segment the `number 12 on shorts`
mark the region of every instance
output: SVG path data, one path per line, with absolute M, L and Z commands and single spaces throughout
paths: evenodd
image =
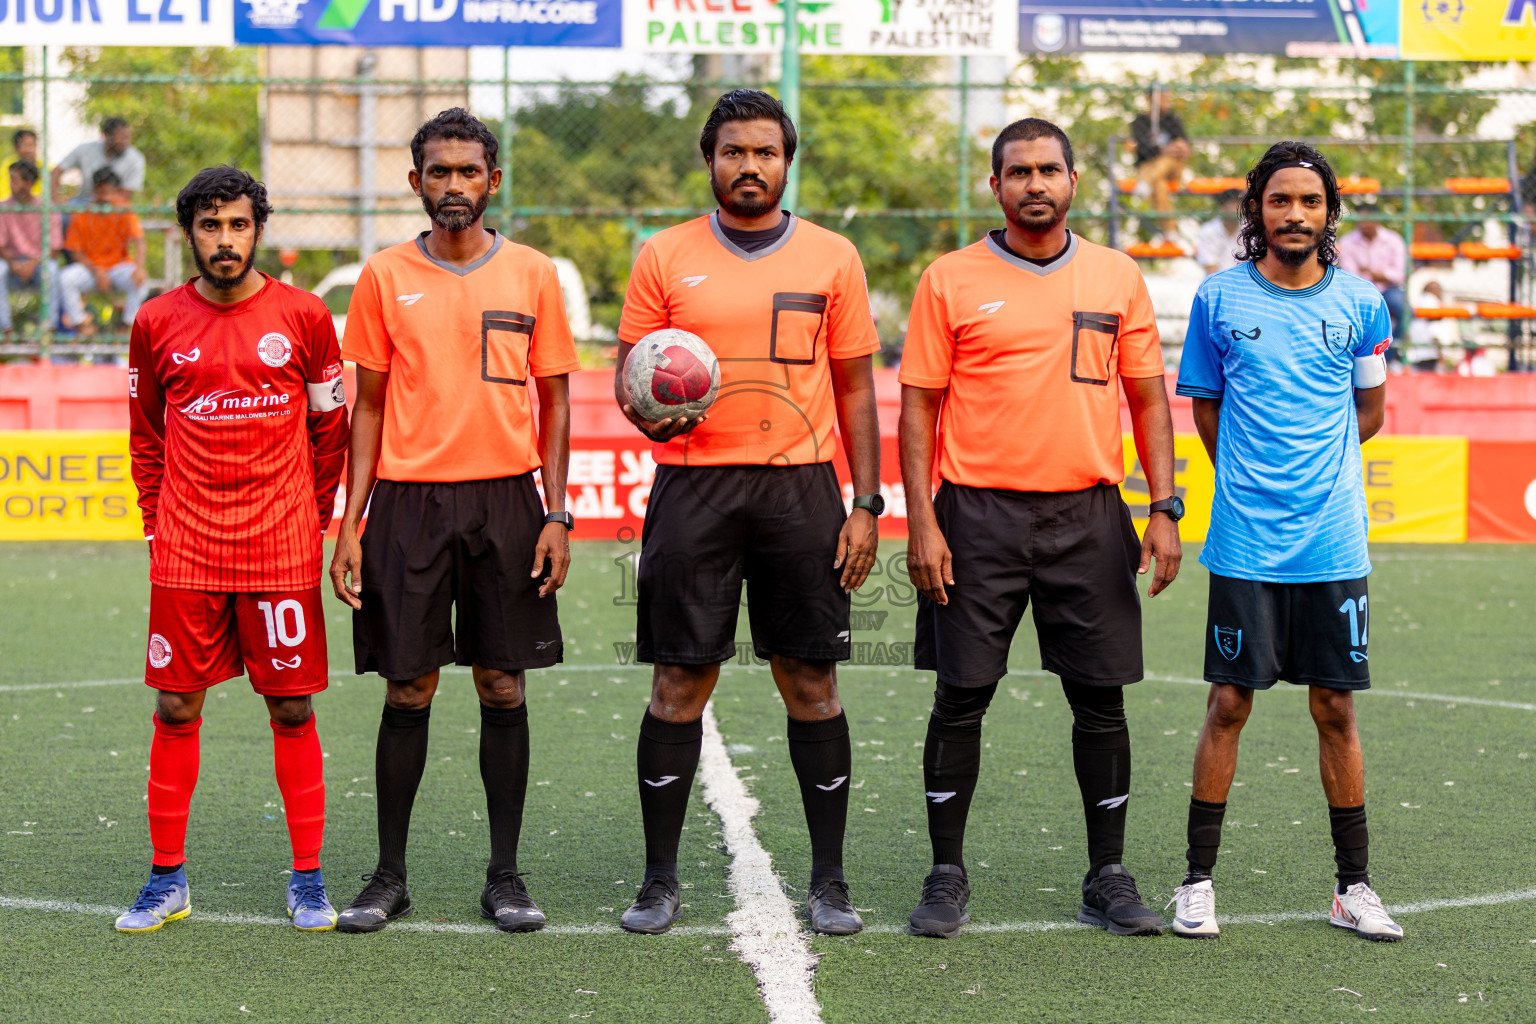
M 297 647 L 305 640 L 306 632 L 303 608 L 298 601 L 291 599 L 279 601 L 275 607 L 271 601 L 257 601 L 257 606 L 264 616 L 269 647 L 277 648 L 280 642 L 284 647 Z M 290 611 L 292 622 L 291 628 L 289 618 Z
M 1339 612 L 1348 616 L 1351 643 L 1351 647 L 1366 648 L 1368 639 L 1368 595 L 1362 595 L 1357 599 L 1346 599 L 1339 608 Z M 1352 660 L 1357 663 L 1368 660 L 1368 655 L 1364 650 L 1358 651 L 1352 649 L 1349 653 Z

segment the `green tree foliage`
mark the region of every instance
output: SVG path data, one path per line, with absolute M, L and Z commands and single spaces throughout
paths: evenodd
M 9 115 L 19 115 L 23 113 L 23 83 L 19 81 L 0 81 L 0 114 Z M 0 47 L 0 74 L 21 74 L 24 70 L 24 49 L 18 46 Z
M 257 173 L 260 166 L 260 125 L 257 87 L 206 81 L 224 76 L 255 76 L 257 69 L 255 49 L 103 47 L 66 49 L 64 59 L 74 73 L 114 78 L 132 76 L 180 77 L 182 81 L 99 81 L 88 84 L 82 112 L 86 124 L 96 125 L 111 115 L 125 118 L 133 128 L 135 146 L 145 153 L 147 167 L 145 191 L 138 200 L 147 203 L 170 202 L 192 174 L 206 166 L 228 162 Z

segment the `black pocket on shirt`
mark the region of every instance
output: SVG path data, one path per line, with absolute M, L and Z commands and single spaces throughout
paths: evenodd
M 1075 311 L 1073 317 L 1071 379 L 1075 382 L 1103 386 L 1107 385 L 1112 375 L 1109 369 L 1112 362 L 1120 328 L 1119 314 Z
M 526 314 L 503 311 L 483 311 L 482 316 L 482 380 L 495 383 L 527 386 L 529 351 L 536 318 Z
M 770 360 L 775 363 L 797 365 L 809 365 L 815 363 L 817 343 L 821 337 L 828 305 L 828 296 L 818 293 L 778 292 L 772 296 L 772 323 L 770 341 Z

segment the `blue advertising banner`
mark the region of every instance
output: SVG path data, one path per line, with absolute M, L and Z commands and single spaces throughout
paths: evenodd
M 621 0 L 236 0 L 234 39 L 239 44 L 271 45 L 452 46 L 620 47 L 622 40 Z
M 1393 59 L 1399 56 L 1399 0 L 1054 0 L 1020 0 L 1020 49 L 1026 52 L 1162 52 L 1278 54 L 1295 57 L 1349 56 Z

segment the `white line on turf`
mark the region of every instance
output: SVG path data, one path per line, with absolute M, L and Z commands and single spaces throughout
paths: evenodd
M 1442 910 L 1492 906 L 1536 900 L 1536 888 L 1461 897 L 1390 905 L 1385 908 L 1393 916 L 1405 916 Z M 116 917 L 124 908 L 74 902 L 0 896 L 0 908 L 106 917 Z M 1021 933 L 1066 930 L 1086 930 L 1092 927 L 1069 919 L 1026 922 L 972 922 L 965 927 L 966 933 Z M 1265 925 L 1327 919 L 1328 913 L 1321 911 L 1286 911 L 1267 914 L 1219 916 L 1219 923 L 1230 926 Z M 497 931 L 492 925 L 405 921 L 392 922 L 389 930 L 425 933 L 493 934 Z M 195 911 L 190 921 L 233 925 L 290 927 L 288 919 L 272 916 L 237 914 L 212 914 Z M 620 928 L 605 922 L 585 925 L 552 925 L 543 930 L 548 935 L 622 935 Z M 683 937 L 711 937 L 733 934 L 730 929 L 706 926 L 677 926 L 666 934 Z M 905 934 L 905 924 L 875 924 L 864 929 L 870 934 Z
M 711 705 L 707 705 L 703 717 L 703 741 L 699 770 L 705 801 L 719 817 L 726 846 L 732 858 L 729 870 L 729 886 L 738 908 L 726 917 L 735 935 L 732 947 L 753 970 L 771 1020 L 779 1024 L 821 1024 L 820 1008 L 811 985 L 816 960 L 793 907 L 779 883 L 769 855 L 759 841 L 750 821 L 760 806 L 737 775 L 730 760 Z

